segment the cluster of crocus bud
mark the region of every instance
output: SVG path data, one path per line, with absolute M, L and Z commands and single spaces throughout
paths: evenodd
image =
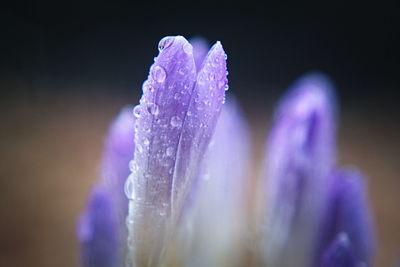
M 86 209 L 79 220 L 78 235 L 81 245 L 81 262 L 84 267 L 108 267 L 131 266 L 140 267 L 173 266 L 248 266 L 254 262 L 262 266 L 367 266 L 371 264 L 374 247 L 373 231 L 367 201 L 364 180 L 358 171 L 339 168 L 336 161 L 335 119 L 335 103 L 330 81 L 322 74 L 310 74 L 299 80 L 279 104 L 267 143 L 262 200 L 260 204 L 262 217 L 252 216 L 248 211 L 248 193 L 252 192 L 250 170 L 252 161 L 248 128 L 236 100 L 229 95 L 225 104 L 225 92 L 228 88 L 226 61 L 227 57 L 219 41 L 210 50 L 203 39 L 195 39 L 190 43 L 181 36 L 162 38 L 159 44 L 159 53 L 150 69 L 149 76 L 143 85 L 143 94 L 138 105 L 133 108 L 125 108 L 112 125 L 106 143 L 100 178 L 91 192 Z M 255 237 L 249 229 L 255 225 L 260 226 Z M 255 240 L 256 246 L 249 246 L 249 239 Z M 260 255 L 256 261 L 248 255 Z M 252 254 L 247 250 L 258 250 Z

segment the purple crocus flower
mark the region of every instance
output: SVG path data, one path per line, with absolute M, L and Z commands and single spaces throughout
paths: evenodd
M 80 241 L 83 267 L 108 267 L 131 266 L 139 267 L 176 266 L 192 267 L 203 266 L 246 266 L 244 242 L 248 237 L 250 223 L 245 200 L 249 183 L 250 147 L 248 128 L 234 98 L 229 98 L 224 106 L 227 84 L 226 55 L 219 41 L 210 49 L 202 38 L 193 39 L 190 44 L 183 36 L 164 37 L 159 44 L 159 53 L 150 69 L 149 78 L 143 83 L 143 96 L 132 112 L 126 107 L 111 126 L 107 139 L 99 179 L 90 194 L 86 208 L 79 220 L 78 235 Z M 283 99 L 278 107 L 268 143 L 266 167 L 266 187 L 263 208 L 269 204 L 264 223 L 265 229 L 260 253 L 252 251 L 253 255 L 261 255 L 268 267 L 293 266 L 306 267 L 355 266 L 368 266 L 372 260 L 374 245 L 371 217 L 368 208 L 364 180 L 360 173 L 336 167 L 335 104 L 331 82 L 322 74 L 311 74 L 300 79 Z
M 300 79 L 279 105 L 269 140 L 267 168 L 267 191 L 269 206 L 266 224 L 265 249 L 265 260 L 273 266 L 326 266 L 320 264 L 323 253 L 330 255 L 334 252 L 328 252 L 343 246 L 343 240 L 334 241 L 340 233 L 344 233 L 352 245 L 352 251 L 347 251 L 356 262 L 369 263 L 372 253 L 372 230 L 361 178 L 347 177 L 342 176 L 354 176 L 336 172 L 332 175 L 335 165 L 335 136 L 334 101 L 332 97 L 332 87 L 328 79 L 320 74 L 311 74 Z M 324 262 L 329 261 L 330 256 L 324 256 Z
M 127 232 L 125 226 L 125 220 L 128 210 L 128 203 L 123 190 L 125 181 L 130 171 L 128 165 L 133 153 L 134 147 L 133 141 L 134 135 L 134 130 L 133 126 L 134 118 L 130 107 L 125 107 L 111 125 L 106 141 L 103 161 L 100 170 L 100 177 L 90 194 L 87 206 L 80 218 L 78 224 L 78 237 L 81 244 L 81 261 L 83 267 L 117 267 L 123 265 L 126 252 L 126 240 Z
M 182 209 L 193 181 L 198 177 L 199 167 L 212 135 L 224 101 L 227 84 L 226 55 L 219 41 L 210 50 L 203 60 L 197 57 L 197 66 L 194 56 L 197 52 L 187 40 L 180 36 L 163 38 L 159 44 L 159 54 L 151 68 L 148 79 L 143 85 L 143 95 L 138 106 L 133 109 L 137 118 L 135 125 L 135 150 L 132 165 L 132 173 L 127 181 L 127 194 L 130 199 L 128 221 L 130 255 L 128 263 L 137 266 L 158 266 L 161 261 L 166 243 L 174 232 L 174 228 L 182 214 Z
M 195 192 L 191 192 L 194 196 L 194 202 L 185 218 L 186 228 L 189 232 L 183 234 L 184 243 L 182 247 L 185 257 L 183 266 L 190 267 L 215 266 L 223 267 L 244 266 L 242 261 L 244 250 L 243 242 L 246 224 L 245 202 L 247 189 L 249 165 L 251 161 L 250 150 L 250 144 L 248 128 L 237 102 L 233 97 L 229 97 L 227 102 L 224 106 L 213 136 L 205 155 L 199 178 L 196 183 Z
M 350 241 L 348 236 L 345 232 L 341 232 L 336 236 L 331 245 L 327 248 L 322 256 L 321 267 L 354 267 L 358 266 L 360 267 L 363 265 L 357 265 L 355 259 Z
M 325 211 L 325 216 L 321 226 L 321 242 L 319 246 L 319 251 L 318 256 L 324 253 L 324 251 L 330 251 L 330 247 L 335 247 L 337 242 L 336 240 L 341 233 L 345 233 L 347 237 L 349 245 L 352 249 L 347 252 L 354 260 L 354 266 L 370 263 L 374 249 L 374 240 L 372 223 L 367 201 L 365 183 L 363 177 L 358 171 L 352 170 L 343 170 L 337 169 L 331 172 L 328 198 Z

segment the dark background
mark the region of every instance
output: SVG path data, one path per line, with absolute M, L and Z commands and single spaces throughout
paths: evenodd
M 252 127 L 255 146 L 255 155 L 260 159 L 273 105 L 285 89 L 301 75 L 312 70 L 320 70 L 331 76 L 338 90 L 338 97 L 341 104 L 340 162 L 358 165 L 369 176 L 371 205 L 375 215 L 379 242 L 376 266 L 388 266 L 400 257 L 400 218 L 398 211 L 400 182 L 398 161 L 400 157 L 399 103 L 399 16 L 394 4 L 386 2 L 352 2 L 286 3 L 268 2 L 258 5 L 245 0 L 239 3 L 194 1 L 179 2 L 93 1 L 16 1 L 2 4 L 0 11 L 0 55 L 1 120 L 0 189 L 1 199 L 0 246 L 0 266 L 73 266 L 77 260 L 74 222 L 83 206 L 86 195 L 97 174 L 96 167 L 101 157 L 102 141 L 109 122 L 123 104 L 136 104 L 153 57 L 157 55 L 157 43 L 164 35 L 203 36 L 212 43 L 220 39 L 228 55 L 230 91 L 239 96 Z

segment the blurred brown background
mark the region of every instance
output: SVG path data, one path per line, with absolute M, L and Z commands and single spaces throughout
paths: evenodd
M 317 69 L 329 74 L 335 83 L 341 105 L 339 139 L 341 164 L 359 166 L 368 177 L 371 204 L 377 228 L 378 248 L 375 266 L 392 266 L 400 257 L 400 193 L 400 184 L 399 67 L 399 15 L 393 4 L 386 1 L 342 4 L 336 1 L 331 3 L 306 4 L 302 2 L 286 3 L 267 1 L 257 4 L 246 1 L 242 3 L 203 1 L 192 6 L 190 2 L 176 3 L 169 1 L 126 1 L 29 0 L 5 2 L 0 9 L 1 50 L 0 70 L 0 267 L 37 266 L 76 266 L 78 262 L 75 222 L 84 205 L 87 194 L 96 177 L 107 126 L 123 105 L 136 103 L 153 57 L 157 54 L 157 43 L 163 36 L 181 34 L 188 38 L 201 34 L 212 43 L 220 39 L 228 55 L 230 91 L 237 95 L 245 110 L 252 128 L 256 159 L 260 161 L 274 105 L 287 87 L 305 72 Z

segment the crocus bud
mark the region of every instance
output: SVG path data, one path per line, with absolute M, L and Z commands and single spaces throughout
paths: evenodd
M 133 142 L 134 136 L 134 118 L 130 107 L 126 107 L 120 113 L 111 126 L 106 140 L 103 159 L 100 169 L 100 177 L 89 196 L 87 207 L 79 219 L 77 232 L 81 247 L 81 261 L 83 267 L 116 267 L 123 266 L 126 253 L 126 243 L 127 233 L 125 225 L 125 219 L 127 215 L 128 207 L 128 201 L 124 195 L 124 184 L 126 177 L 130 172 L 128 165 L 133 153 L 134 146 Z
M 272 266 L 310 266 L 315 247 L 316 231 L 321 215 L 321 204 L 325 201 L 327 182 L 327 175 L 334 161 L 335 151 L 335 143 L 334 139 L 335 131 L 331 91 L 331 85 L 326 77 L 316 74 L 312 74 L 300 79 L 283 99 L 278 107 L 268 141 L 267 160 L 267 202 L 269 206 L 266 225 L 265 246 L 265 259 Z
M 159 54 L 151 68 L 149 76 L 143 87 L 143 95 L 138 106 L 133 109 L 137 117 L 135 125 L 135 150 L 132 165 L 132 173 L 129 177 L 126 185 L 128 198 L 130 198 L 128 222 L 130 255 L 128 263 L 137 266 L 158 266 L 161 260 L 166 243 L 172 233 L 179 218 L 189 190 L 194 180 L 198 175 L 199 167 L 215 127 L 224 99 L 224 94 L 227 81 L 226 74 L 226 56 L 219 41 L 214 45 L 208 53 L 203 62 L 200 69 L 196 71 L 192 45 L 181 36 L 163 38 L 159 44 Z
M 330 245 L 326 250 L 322 256 L 322 261 L 320 267 L 361 267 L 364 265 L 358 265 L 355 260 L 351 244 L 349 239 L 346 233 L 340 232 L 335 238 Z
M 329 248 L 339 233 L 345 233 L 347 238 L 351 244 L 352 248 L 352 256 L 357 264 L 363 263 L 368 267 L 371 263 L 375 246 L 375 242 L 371 215 L 369 209 L 367 198 L 367 194 L 364 179 L 359 171 L 349 170 L 335 169 L 330 176 L 328 199 L 325 209 L 325 216 L 321 226 L 321 241 L 319 245 L 317 257 L 327 254 L 323 252 L 330 249 Z

